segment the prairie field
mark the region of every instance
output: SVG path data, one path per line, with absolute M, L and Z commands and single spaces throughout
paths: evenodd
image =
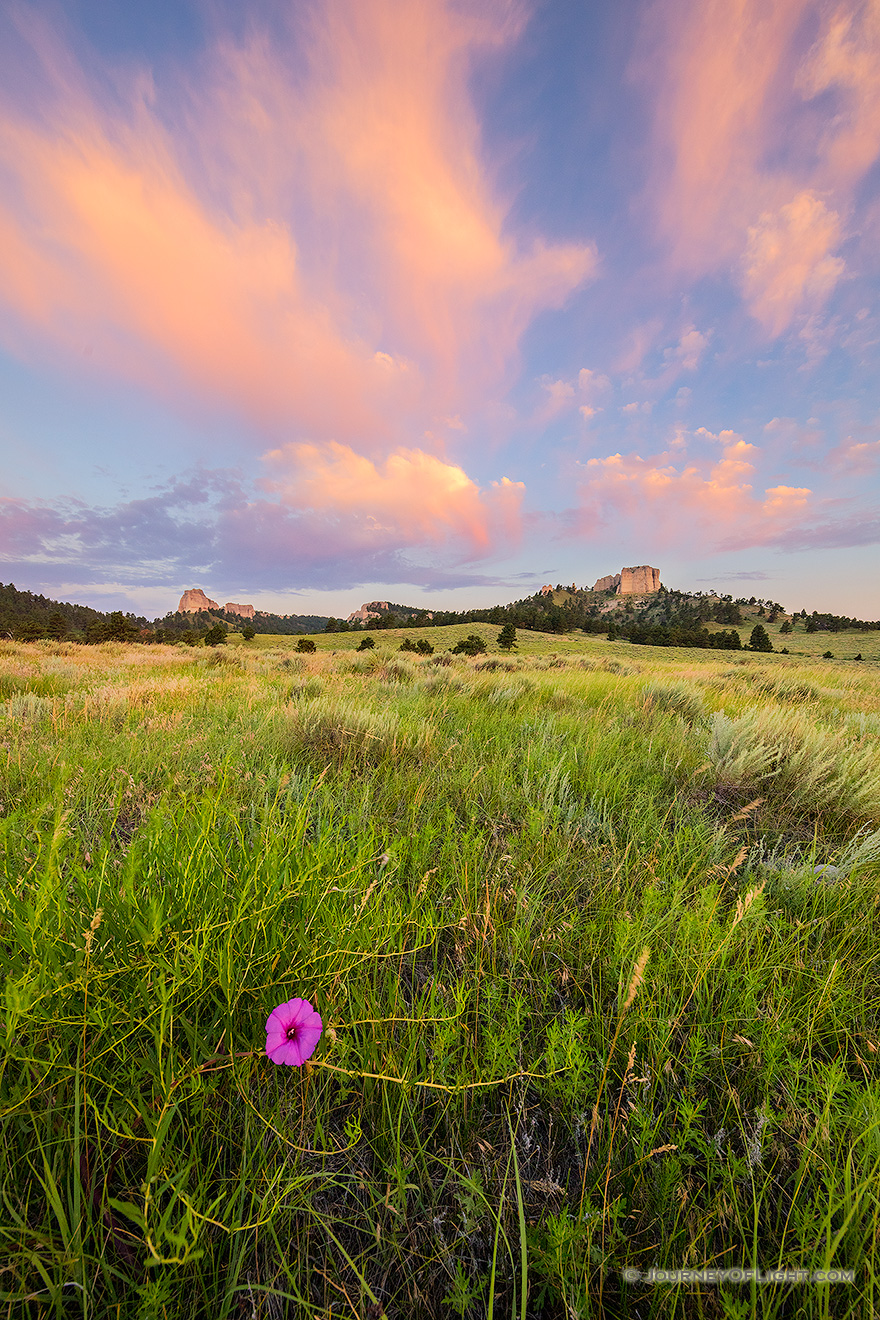
M 0 1087 L 0 1315 L 158 1320 L 167 1317 L 520 1317 L 862 1317 L 880 1308 L 880 633 L 770 637 L 792 655 L 705 652 L 520 632 L 517 651 L 499 653 L 496 627 L 482 624 L 378 634 L 374 653 L 355 653 L 363 634 L 320 635 L 310 656 L 273 636 L 216 648 L 0 643 L 0 948 L 4 977 Z M 307 998 L 324 1020 L 320 1043 L 304 1068 L 276 1065 L 265 1053 L 268 1014 L 293 997 Z M 852 1271 L 851 1282 L 645 1282 L 648 1270 Z M 487 639 L 488 656 L 454 658 L 444 649 L 471 631 Z M 430 658 L 397 651 L 403 636 L 434 644 Z

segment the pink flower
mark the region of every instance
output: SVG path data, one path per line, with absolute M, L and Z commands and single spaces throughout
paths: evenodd
M 284 1064 L 300 1067 L 313 1054 L 322 1033 L 322 1019 L 309 1002 L 300 998 L 295 998 L 276 1007 L 269 1016 L 266 1025 L 267 1038 L 266 1045 L 266 1054 L 276 1064 Z

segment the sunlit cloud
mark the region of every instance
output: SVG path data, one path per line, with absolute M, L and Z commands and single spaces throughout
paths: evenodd
M 538 311 L 560 306 L 595 268 L 594 247 L 517 238 L 508 225 L 508 202 L 494 189 L 480 155 L 480 133 L 468 86 L 469 69 L 481 52 L 513 39 L 522 23 L 513 6 L 497 5 L 480 17 L 438 0 L 328 0 L 320 6 L 301 6 L 284 40 L 256 33 L 240 44 L 220 39 L 195 76 L 160 92 L 148 77 L 136 78 L 125 96 L 87 79 L 38 19 L 28 19 L 25 36 L 42 61 L 45 84 L 39 103 L 26 107 L 0 101 L 0 166 L 8 182 L 0 208 L 0 333 L 11 352 L 53 350 L 74 359 L 88 346 L 93 369 L 165 393 L 190 393 L 215 407 L 227 403 L 257 427 L 294 426 L 313 436 L 355 439 L 372 452 L 398 444 L 421 416 L 461 412 L 481 390 L 503 386 L 524 330 Z
M 844 271 L 844 260 L 831 254 L 840 242 L 839 216 L 811 191 L 804 191 L 775 214 L 764 213 L 756 224 L 748 228 L 748 241 L 743 263 L 743 293 L 752 314 L 774 338 L 782 333 L 799 312 L 822 306 Z
M 680 442 L 665 452 L 644 458 L 634 452 L 589 459 L 581 468 L 579 527 L 586 536 L 601 537 L 611 525 L 630 527 L 633 534 L 650 525 L 653 543 L 664 547 L 688 545 L 713 550 L 776 543 L 788 529 L 803 522 L 810 509 L 811 489 L 780 485 L 760 491 L 754 490 L 758 449 L 730 430 L 715 435 L 701 427 L 694 437 L 700 452 L 693 454 Z M 706 454 L 706 441 L 712 446 Z
M 198 574 L 289 589 L 299 584 L 324 587 L 380 581 L 461 584 L 485 579 L 473 569 L 474 562 L 515 550 L 521 536 L 524 484 L 504 477 L 481 488 L 459 467 L 420 450 L 399 450 L 377 463 L 336 441 L 326 445 L 290 444 L 264 455 L 267 476 L 252 487 L 236 472 L 202 470 L 167 484 L 151 496 L 104 506 L 72 500 L 50 503 L 0 497 L 0 562 L 11 574 L 40 573 L 40 580 L 105 581 L 112 566 L 118 581 L 176 583 Z
M 747 307 L 769 337 L 776 337 L 824 306 L 846 268 L 839 249 L 847 230 L 842 217 L 850 210 L 857 186 L 880 154 L 880 9 L 875 0 L 845 0 L 835 8 L 818 6 L 813 0 L 746 0 L 732 5 L 688 0 L 680 5 L 653 7 L 635 74 L 654 90 L 655 166 L 648 196 L 675 268 L 696 274 L 740 269 L 740 288 Z M 819 32 L 812 47 L 804 47 L 804 32 Z
M 332 520 L 334 524 L 354 524 L 375 541 L 406 547 L 450 543 L 457 547 L 456 558 L 464 560 L 516 542 L 520 532 L 520 505 L 526 487 L 505 477 L 482 491 L 461 467 L 419 450 L 397 450 L 379 464 L 341 444 L 333 442 L 327 445 L 291 444 L 265 455 L 272 477 L 261 484 L 277 495 L 284 507 Z

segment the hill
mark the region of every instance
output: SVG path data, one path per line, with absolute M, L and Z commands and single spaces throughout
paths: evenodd
M 122 611 L 107 612 L 18 590 L 12 583 L 0 586 L 0 636 L 22 641 L 50 638 L 99 643 L 108 640 L 199 644 L 211 629 L 216 642 L 250 625 L 256 633 L 271 636 L 336 635 L 349 632 L 447 628 L 451 625 L 484 624 L 501 627 L 508 623 L 519 629 L 559 636 L 575 632 L 603 635 L 640 645 L 736 650 L 749 643 L 755 625 L 765 628 L 773 650 L 822 656 L 832 652 L 832 638 L 843 632 L 873 637 L 880 629 L 880 623 L 827 613 L 787 612 L 781 604 L 768 599 L 734 597 L 711 592 L 686 593 L 661 586 L 658 591 L 626 595 L 575 587 L 546 587 L 526 598 L 503 605 L 460 611 L 427 611 L 422 607 L 386 602 L 369 602 L 347 620 L 315 615 L 279 615 L 257 611 L 251 621 L 219 608 L 191 613 L 172 612 L 153 621 Z M 848 651 L 868 654 L 858 637 L 845 644 Z
M 134 635 L 147 626 L 146 618 L 120 612 L 104 613 L 90 607 L 68 602 L 61 602 L 27 591 L 20 591 L 11 583 L 7 585 L 0 583 L 0 637 L 12 637 L 18 640 L 26 640 L 48 637 L 60 640 L 67 637 L 77 640 L 84 640 L 102 628 L 120 627 L 126 635 Z

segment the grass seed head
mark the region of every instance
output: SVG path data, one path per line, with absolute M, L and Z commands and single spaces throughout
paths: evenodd
M 650 956 L 650 949 L 645 946 L 635 966 L 623 1007 L 622 1012 L 627 1012 L 635 998 L 644 979 L 645 969 Z

